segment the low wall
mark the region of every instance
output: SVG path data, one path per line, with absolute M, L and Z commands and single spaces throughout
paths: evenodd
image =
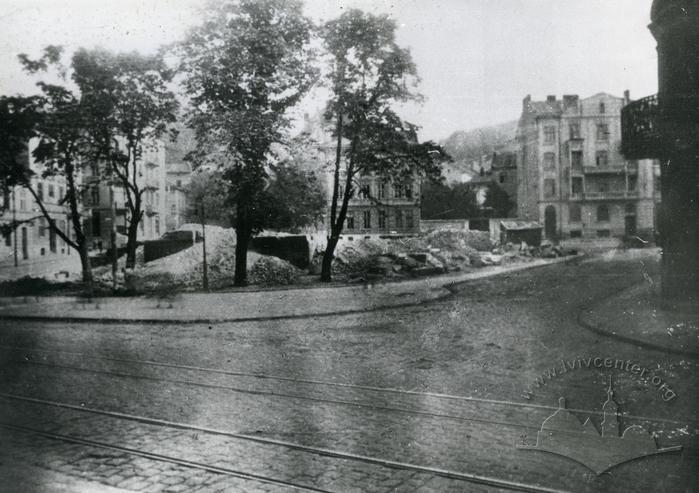
M 287 261 L 299 268 L 305 269 L 309 266 L 311 254 L 312 254 L 309 241 L 306 235 L 291 235 L 287 236 L 259 236 L 252 239 L 250 246 L 250 250 L 264 255 L 268 255 L 277 257 Z
M 148 241 L 144 242 L 144 262 L 149 262 L 163 257 L 168 256 L 190 247 L 194 244 L 190 233 L 189 239 L 165 239 Z

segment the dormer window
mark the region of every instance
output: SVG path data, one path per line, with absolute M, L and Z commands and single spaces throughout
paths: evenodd
M 605 112 L 605 104 L 604 102 L 600 102 L 599 105 L 599 112 L 600 114 L 604 114 Z

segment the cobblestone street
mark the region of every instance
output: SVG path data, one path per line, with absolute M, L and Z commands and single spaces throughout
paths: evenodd
M 590 331 L 578 322 L 583 310 L 656 274 L 658 261 L 649 255 L 586 260 L 479 279 L 453 286 L 449 297 L 412 306 L 333 316 L 208 324 L 103 324 L 3 320 L 0 335 L 0 462 L 36 467 L 49 481 L 53 474 L 128 491 L 514 491 L 691 491 L 698 465 L 697 362 L 692 357 L 646 349 Z M 683 446 L 681 451 L 632 460 L 598 476 L 581 464 L 560 456 L 515 448 L 535 436 L 543 421 L 555 411 L 560 396 L 582 423 L 587 416 L 597 428 L 611 377 L 623 427 L 639 425 L 653 434 L 659 447 Z M 582 363 L 551 375 L 551 369 L 594 358 L 632 361 L 649 370 L 647 377 Z M 670 385 L 677 398 L 666 402 L 651 377 Z

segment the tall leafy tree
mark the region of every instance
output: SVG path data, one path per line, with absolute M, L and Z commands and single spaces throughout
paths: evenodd
M 103 177 L 124 189 L 128 223 L 127 227 L 126 268 L 134 268 L 135 256 L 139 223 L 144 219 L 144 195 L 150 185 L 142 177 L 147 151 L 157 149 L 159 143 L 176 119 L 178 102 L 169 86 L 174 74 L 165 64 L 160 55 L 142 55 L 136 52 L 115 54 L 101 49 L 90 50 L 80 49 L 74 54 L 72 62 L 74 73 L 73 78 L 80 90 L 82 103 L 92 110 L 85 114 L 94 159 L 103 164 L 101 171 Z
M 309 89 L 316 76 L 310 62 L 313 56 L 311 45 L 312 22 L 302 14 L 302 3 L 297 0 L 225 0 L 209 4 L 202 23 L 193 29 L 178 49 L 186 92 L 191 106 L 188 115 L 188 124 L 196 132 L 197 148 L 194 154 L 206 154 L 213 147 L 227 154 L 224 176 L 228 183 L 235 208 L 236 250 L 235 285 L 247 285 L 247 252 L 250 239 L 261 226 L 254 221 L 256 207 L 266 186 L 271 145 L 283 139 L 283 132 L 290 123 L 288 112 Z
M 440 182 L 429 181 L 423 184 L 421 202 L 421 218 L 426 219 L 461 219 L 477 217 L 480 211 L 477 201 L 476 194 L 471 191 L 467 183 L 461 183 L 450 186 Z
M 51 77 L 60 83 L 37 82 L 41 95 L 30 98 L 23 98 L 23 111 L 18 112 L 17 100 L 11 104 L 13 116 L 7 127 L 23 133 L 10 140 L 10 146 L 3 151 L 16 154 L 20 140 L 25 147 L 28 143 L 26 138 L 37 137 L 38 143 L 33 152 L 33 158 L 40 168 L 39 174 L 24 166 L 18 172 L 10 173 L 12 184 L 23 186 L 32 196 L 49 228 L 69 246 L 78 252 L 81 260 L 83 281 L 91 284 L 92 276 L 88 248 L 88 239 L 83 226 L 81 202 L 83 193 L 81 181 L 82 168 L 88 160 L 86 152 L 89 146 L 84 115 L 90 110 L 68 86 L 67 69 L 61 61 L 62 47 L 50 45 L 44 48 L 41 58 L 33 60 L 24 54 L 19 55 L 20 62 L 28 73 L 32 74 L 52 72 Z M 32 185 L 33 179 L 37 175 L 42 178 L 57 177 L 65 181 L 66 191 L 60 203 L 68 205 L 70 222 L 73 232 L 72 238 L 68 231 L 62 230 L 48 210 L 43 199 Z M 6 178 L 10 169 L 3 166 L 3 174 Z M 3 164 L 10 163 L 3 154 Z
M 394 109 L 395 105 L 410 101 L 420 101 L 421 97 L 415 90 L 418 80 L 416 67 L 408 50 L 400 47 L 395 40 L 396 23 L 384 15 L 377 16 L 353 9 L 322 26 L 322 35 L 327 54 L 329 69 L 326 80 L 331 92 L 325 114 L 326 121 L 334 127 L 333 134 L 336 145 L 333 175 L 333 183 L 328 240 L 322 263 L 321 280 L 330 281 L 333 255 L 343 229 L 349 202 L 356 190 L 358 176 L 376 174 L 386 179 L 401 180 L 417 175 L 436 176 L 440 173 L 440 161 L 447 158 L 441 148 L 432 142 L 418 143 L 416 126 L 402 120 Z
M 490 215 L 492 217 L 510 217 L 512 211 L 516 204 L 513 201 L 505 190 L 496 183 L 491 183 L 486 191 L 485 199 L 483 205 L 486 215 Z

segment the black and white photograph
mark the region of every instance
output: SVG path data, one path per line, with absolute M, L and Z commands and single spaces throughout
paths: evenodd
M 699 0 L 0 0 L 0 493 L 279 493 L 699 492 Z

